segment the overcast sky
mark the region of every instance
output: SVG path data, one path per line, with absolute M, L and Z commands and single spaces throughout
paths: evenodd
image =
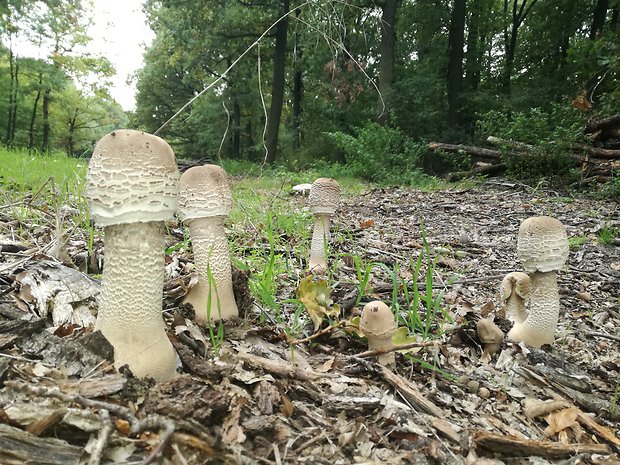
M 112 96 L 127 110 L 134 109 L 135 82 L 128 86 L 127 80 L 134 72 L 142 66 L 142 55 L 145 44 L 149 45 L 154 36 L 146 23 L 146 17 L 142 10 L 142 0 L 94 0 L 95 15 L 94 17 L 95 23 L 90 31 L 93 40 L 89 48 L 93 53 L 101 55 L 109 59 L 116 68 L 117 74 L 113 79 Z

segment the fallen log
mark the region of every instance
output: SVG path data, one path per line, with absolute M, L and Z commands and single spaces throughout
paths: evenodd
M 501 153 L 497 150 L 474 146 L 464 145 L 460 144 L 456 145 L 436 142 L 430 142 L 428 145 L 429 150 L 434 151 L 440 150 L 452 153 L 457 153 L 462 152 L 467 154 L 474 155 L 484 158 L 488 158 L 494 160 L 501 160 Z
M 620 150 L 608 149 L 590 146 L 585 144 L 574 144 L 572 149 L 587 153 L 592 158 L 607 160 L 612 159 L 610 160 L 620 159 Z M 504 146 L 527 152 L 531 152 L 535 150 L 534 146 L 522 142 L 505 139 L 493 136 L 488 136 L 486 141 L 489 145 L 498 146 Z M 575 162 L 583 163 L 584 159 L 578 153 L 568 153 L 567 155 Z
M 616 127 L 620 127 L 620 114 L 616 114 L 607 118 L 597 121 L 592 122 L 587 124 L 585 128 L 585 133 L 592 133 L 598 130 L 611 128 Z
M 504 163 L 497 163 L 495 164 L 479 164 L 475 166 L 471 169 L 467 171 L 461 171 L 453 172 L 449 173 L 448 178 L 449 181 L 458 181 L 466 178 L 478 176 L 493 176 L 503 173 L 507 168 Z
M 612 149 L 607 149 L 598 147 L 594 147 L 583 144 L 575 144 L 575 148 L 583 151 L 595 158 L 605 159 L 620 160 L 620 150 Z

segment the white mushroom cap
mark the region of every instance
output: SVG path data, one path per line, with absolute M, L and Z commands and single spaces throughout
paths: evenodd
M 518 234 L 517 251 L 518 256 L 526 272 L 540 272 L 559 271 L 567 260 L 569 252 L 569 245 L 565 227 L 559 220 L 546 216 L 528 218 L 521 223 Z
M 338 207 L 341 189 L 337 181 L 330 178 L 318 178 L 312 184 L 308 200 L 308 207 L 311 212 L 319 214 L 334 214 Z
M 362 311 L 360 322 L 360 329 L 368 338 L 370 343 L 372 339 L 389 337 L 391 339 L 396 327 L 394 316 L 389 306 L 381 301 L 372 301 L 365 305 Z M 371 349 L 376 348 L 371 346 Z
M 103 226 L 135 222 L 164 221 L 172 218 L 178 204 L 179 174 L 174 153 L 168 144 L 162 138 L 136 130 L 121 129 L 105 135 L 97 144 L 90 162 L 86 179 L 86 197 L 89 201 L 92 217 L 98 225 Z
M 391 349 L 393 347 L 392 338 L 396 328 L 396 323 L 391 309 L 383 301 L 372 301 L 365 305 L 362 311 L 360 322 L 360 329 L 368 339 L 369 349 L 372 350 Z M 378 356 L 378 362 L 384 365 L 393 365 L 395 362 L 395 356 L 393 352 L 389 352 Z
M 232 206 L 232 196 L 226 172 L 219 166 L 210 164 L 202 166 L 194 166 L 184 172 L 180 182 L 179 213 L 183 221 L 192 219 L 219 216 L 226 216 L 230 213 Z

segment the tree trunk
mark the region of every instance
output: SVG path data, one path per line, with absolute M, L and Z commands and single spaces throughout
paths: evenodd
M 467 44 L 465 58 L 465 73 L 464 86 L 470 90 L 476 90 L 480 82 L 481 58 L 480 30 L 481 14 L 481 0 L 473 0 L 471 6 L 469 16 L 468 27 Z
M 301 41 L 299 40 L 298 33 L 295 34 L 295 59 L 293 81 L 292 106 L 293 118 L 293 148 L 298 150 L 301 146 L 302 137 L 301 130 L 301 117 L 302 109 L 303 87 L 303 78 L 301 61 L 302 59 L 302 54 Z M 299 19 L 301 15 L 301 9 L 297 8 L 295 11 L 296 17 Z
M 241 147 L 241 109 L 238 98 L 234 94 L 233 98 L 232 131 L 232 141 L 231 154 L 233 158 L 240 159 Z
M 42 105 L 43 119 L 43 136 L 42 140 L 41 149 L 44 152 L 48 152 L 49 148 L 50 130 L 49 111 L 49 107 L 51 90 L 50 86 L 45 88 Z
M 273 79 L 271 97 L 271 104 L 268 117 L 266 133 L 266 146 L 267 150 L 266 159 L 267 163 L 272 164 L 276 161 L 279 129 L 284 98 L 285 80 L 286 49 L 288 26 L 288 15 L 290 4 L 290 0 L 281 0 L 281 9 L 280 14 L 283 16 L 276 26 L 275 33 L 275 46 L 273 72 Z
M 609 5 L 609 0 L 597 0 L 594 10 L 593 15 L 589 36 L 590 40 L 594 40 L 602 31 L 605 23 L 607 12 Z
M 378 86 L 380 94 L 378 101 L 377 114 L 377 122 L 383 126 L 389 123 L 390 102 L 392 90 L 394 69 L 396 36 L 395 25 L 399 0 L 384 0 L 381 22 L 381 41 L 380 52 L 381 54 L 379 72 L 379 84 Z
M 459 124 L 459 99 L 461 88 L 463 67 L 465 19 L 466 15 L 466 0 L 454 0 L 450 27 L 449 42 L 449 58 L 447 82 L 448 106 L 448 117 L 449 125 L 454 128 Z
M 11 46 L 9 48 L 9 70 L 10 74 L 9 95 L 7 127 L 5 139 L 6 145 L 10 146 L 13 142 L 15 131 L 15 118 L 16 98 L 17 93 L 16 90 L 17 85 L 16 82 L 17 78 L 16 76 L 17 72 L 16 59 Z
M 43 73 L 39 73 L 39 78 L 37 90 L 31 114 L 30 122 L 29 127 L 29 143 L 28 148 L 33 150 L 34 146 L 34 131 L 39 99 L 40 101 L 42 87 Z
M 511 88 L 511 79 L 514 69 L 514 65 L 517 43 L 518 31 L 523 22 L 537 2 L 537 0 L 532 0 L 528 6 L 528 0 L 522 0 L 519 6 L 519 0 L 513 0 L 511 18 L 510 30 L 506 26 L 504 30 L 505 50 L 505 64 L 502 79 L 502 86 L 505 93 L 509 95 Z M 504 14 L 508 18 L 508 0 L 504 0 Z

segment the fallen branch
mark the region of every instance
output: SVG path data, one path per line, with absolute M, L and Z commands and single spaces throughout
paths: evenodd
M 518 457 L 537 456 L 545 458 L 562 458 L 569 457 L 578 453 L 592 453 L 609 455 L 611 451 L 609 446 L 605 444 L 569 444 L 556 442 L 533 440 L 505 434 L 500 434 L 477 430 L 473 432 L 473 441 L 476 446 L 505 456 Z
M 405 378 L 393 372 L 382 364 L 379 368 L 379 372 L 385 380 L 401 393 L 415 408 L 436 417 L 443 417 L 447 414 L 445 412 L 423 396 L 419 390 L 409 381 Z

